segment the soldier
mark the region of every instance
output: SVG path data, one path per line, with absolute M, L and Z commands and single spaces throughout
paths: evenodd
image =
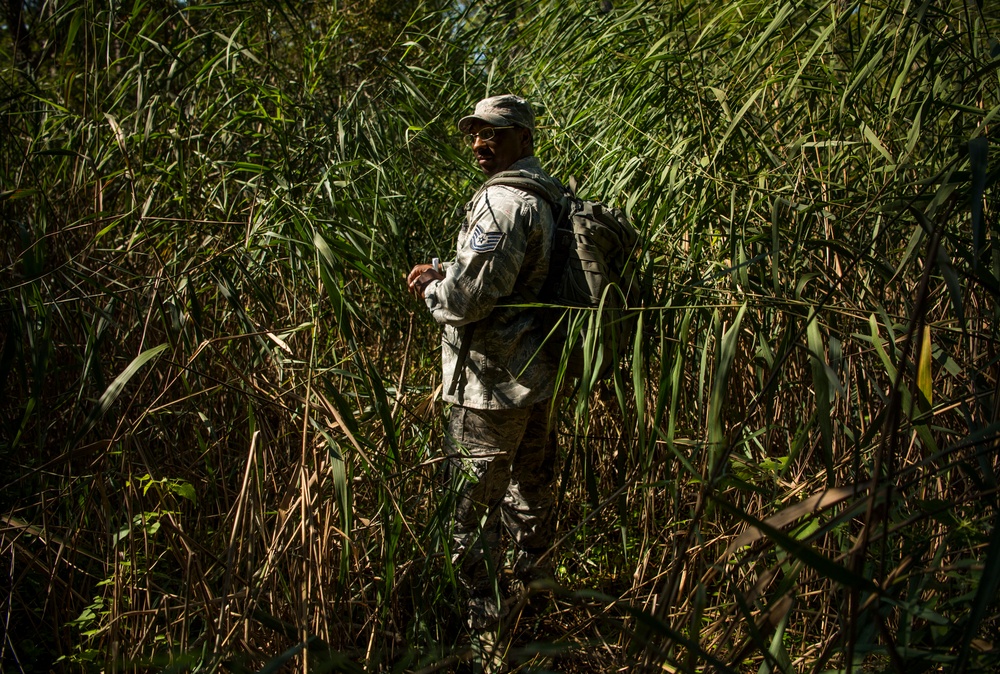
M 448 264 L 416 264 L 407 277 L 410 292 L 423 299 L 437 322 L 443 325 L 442 350 L 444 400 L 451 404 L 446 443 L 456 497 L 452 551 L 468 601 L 468 623 L 473 630 L 493 629 L 503 616 L 497 581 L 501 519 L 516 546 L 514 571 L 523 581 L 540 572 L 536 563 L 551 543 L 556 444 L 548 413 L 554 390 L 556 362 L 540 348 L 546 333 L 538 309 L 524 306 L 537 296 L 547 276 L 554 228 L 553 214 L 546 199 L 515 187 L 491 184 L 488 179 L 466 206 L 466 219 L 458 235 L 456 259 Z M 560 183 L 544 172 L 533 154 L 534 114 L 527 101 L 514 95 L 501 95 L 479 101 L 473 114 L 460 119 L 458 127 L 467 137 L 478 165 L 489 178 L 503 171 L 522 171 L 549 189 L 552 203 L 561 203 Z

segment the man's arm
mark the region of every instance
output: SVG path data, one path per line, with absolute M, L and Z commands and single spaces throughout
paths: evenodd
M 436 321 L 456 327 L 483 319 L 490 313 L 498 300 L 512 293 L 526 253 L 527 225 L 531 210 L 528 201 L 520 191 L 505 186 L 496 186 L 488 189 L 477 202 L 470 219 L 469 230 L 460 240 L 456 260 L 448 268 L 443 278 L 430 280 L 424 289 L 424 298 Z

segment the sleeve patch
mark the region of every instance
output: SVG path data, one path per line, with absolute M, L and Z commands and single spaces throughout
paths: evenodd
M 470 245 L 473 251 L 480 253 L 485 253 L 494 251 L 499 246 L 505 235 L 503 232 L 485 232 L 480 225 L 477 224 L 470 236 Z

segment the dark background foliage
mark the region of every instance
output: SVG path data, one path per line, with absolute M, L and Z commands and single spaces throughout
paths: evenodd
M 513 90 L 535 102 L 539 120 L 537 154 L 555 174 L 626 210 L 641 231 L 645 297 L 636 341 L 613 380 L 580 386 L 561 408 L 560 538 L 554 548 L 559 590 L 544 590 L 544 610 L 506 625 L 510 662 L 525 669 L 586 672 L 666 666 L 674 671 L 994 671 L 1000 546 L 997 512 L 998 361 L 995 134 L 1000 18 L 986 4 L 889 0 L 867 3 L 356 2 L 352 3 L 11 2 L 0 35 L 2 97 L 0 323 L 0 548 L 8 584 L 3 596 L 3 670 L 260 669 L 306 662 L 333 671 L 428 671 L 465 657 L 443 529 L 436 326 L 405 293 L 401 278 L 414 262 L 450 255 L 462 207 L 480 179 L 456 136 L 455 120 L 483 96 Z

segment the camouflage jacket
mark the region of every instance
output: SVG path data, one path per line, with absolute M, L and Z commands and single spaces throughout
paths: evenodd
M 510 185 L 491 185 L 488 179 L 466 206 L 466 219 L 458 235 L 456 259 L 445 266 L 445 279 L 428 284 L 424 298 L 436 322 L 443 324 L 442 349 L 444 401 L 478 409 L 507 409 L 524 407 L 552 397 L 555 377 L 555 362 L 540 348 L 545 336 L 538 309 L 523 306 L 537 296 L 547 276 L 555 220 L 546 200 Z M 507 170 L 520 170 L 552 188 L 558 196 L 558 183 L 543 171 L 534 156 L 518 160 Z M 469 353 L 453 395 L 449 393 L 464 333 L 473 324 Z

